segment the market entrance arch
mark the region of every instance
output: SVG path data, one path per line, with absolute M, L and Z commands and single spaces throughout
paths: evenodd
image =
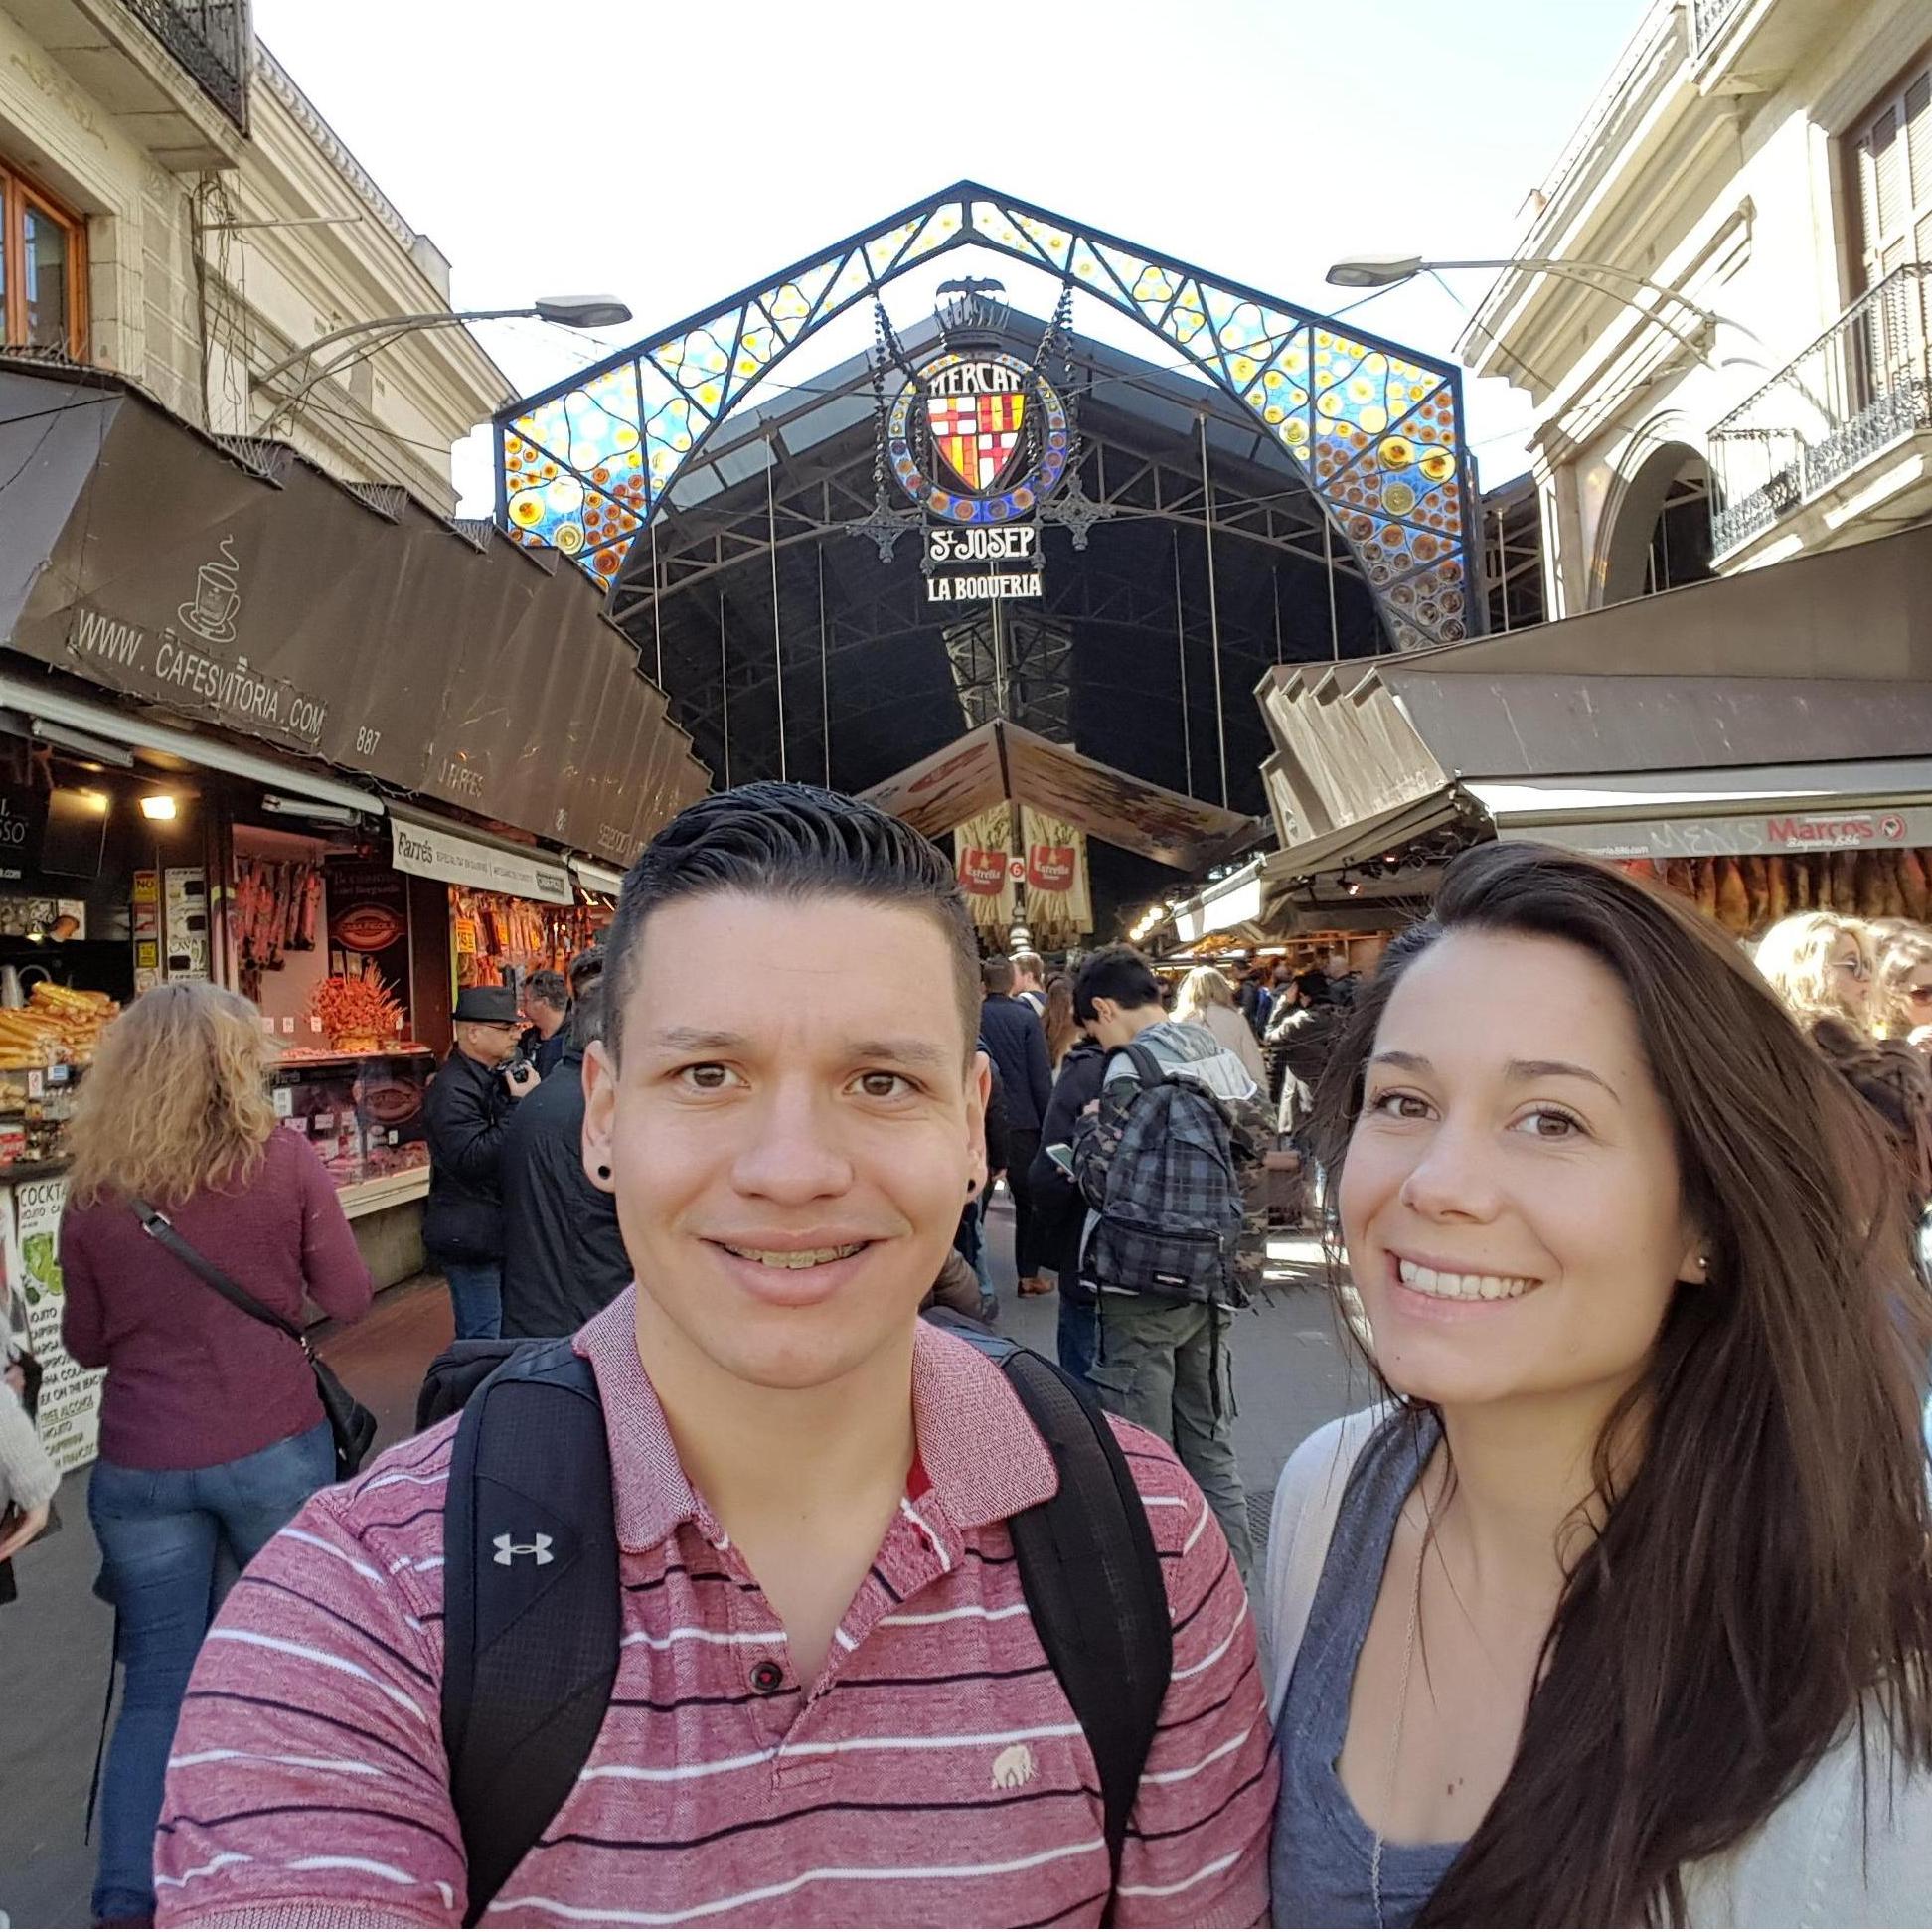
M 558 548 L 606 586 L 615 582 L 631 542 L 729 412 L 827 323 L 916 267 L 968 246 L 1021 260 L 1144 325 L 1238 402 L 1297 465 L 1341 541 L 1360 561 L 1389 643 L 1398 648 L 1459 641 L 1480 627 L 1481 602 L 1472 539 L 1477 527 L 1457 369 L 969 181 L 956 184 L 508 409 L 496 419 L 499 514 L 522 543 Z

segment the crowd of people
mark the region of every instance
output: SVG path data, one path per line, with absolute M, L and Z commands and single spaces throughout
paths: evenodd
M 1594 862 L 1532 845 L 1479 847 L 1451 863 L 1430 918 L 1394 940 L 1374 970 L 1197 967 L 1172 991 L 1134 949 L 981 960 L 950 866 L 902 821 L 810 786 L 752 785 L 694 804 L 639 859 L 602 953 L 555 986 L 465 992 L 428 1110 L 434 1174 L 425 1231 L 466 1343 L 503 1366 L 449 1418 L 336 1484 L 330 1424 L 301 1352 L 223 1301 L 157 1232 L 155 1219 L 278 1312 L 360 1313 L 371 1287 L 321 1166 L 265 1105 L 263 1040 L 244 1002 L 205 987 L 144 994 L 109 1031 L 75 1128 L 74 1202 L 63 1234 L 69 1348 L 108 1370 L 90 1504 L 128 1682 L 104 1780 L 99 1919 L 184 1925 L 495 1923 L 1918 1924 L 1932 1895 L 1932 1475 L 1922 1434 L 1932 1316 L 1918 1241 L 1931 1178 L 1932 936 L 1812 914 L 1773 929 L 1753 962 L 1690 905 Z M 1378 1381 L 1375 1404 L 1316 1431 L 1282 1471 L 1259 1552 L 1231 1439 L 1236 1336 L 1265 1265 L 1267 1161 L 1292 1145 L 1317 1177 L 1339 1317 Z M 1016 1292 L 1059 1295 L 1055 1366 L 1001 1339 L 985 1214 L 996 1182 L 1012 1199 Z M 1 1557 L 50 1491 L 0 1392 Z

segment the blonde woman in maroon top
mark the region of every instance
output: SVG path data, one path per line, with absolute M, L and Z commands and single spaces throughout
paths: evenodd
M 289 1338 L 239 1311 L 144 1233 L 130 1201 L 137 1196 L 162 1209 L 191 1246 L 268 1308 L 299 1321 L 306 1295 L 337 1319 L 353 1320 L 368 1310 L 373 1286 L 325 1169 L 305 1139 L 278 1129 L 266 1082 L 272 1052 L 252 1004 L 214 986 L 181 983 L 152 989 L 109 1027 L 77 1104 L 71 1139 L 73 1164 L 60 1247 L 66 1287 L 63 1342 L 80 1365 L 104 1368 L 99 1456 L 90 1479 L 89 1512 L 103 1557 L 103 1582 L 117 1609 L 125 1688 L 100 1794 L 101 1853 L 92 1910 L 101 1923 L 153 1922 L 152 1847 L 169 1749 L 191 1669 L 212 1614 L 222 1551 L 243 1566 L 333 1475 L 333 1445 L 306 1360 Z

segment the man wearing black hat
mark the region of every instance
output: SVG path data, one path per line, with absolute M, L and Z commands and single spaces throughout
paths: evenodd
M 454 1046 L 428 1089 L 423 1116 L 432 1165 L 423 1236 L 429 1258 L 448 1278 L 457 1339 L 489 1339 L 500 1335 L 503 1240 L 502 1199 L 498 1174 L 502 1140 L 515 1103 L 539 1083 L 535 1069 L 515 1053 L 523 1029 L 514 992 L 505 987 L 464 988 L 454 1010 Z

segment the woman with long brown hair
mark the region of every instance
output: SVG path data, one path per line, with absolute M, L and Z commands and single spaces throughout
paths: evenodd
M 1897 1924 L 1922 1922 L 1932 1887 L 1932 1521 L 1912 1378 L 1929 1309 L 1908 1257 L 1903 1193 L 1863 1109 L 1722 933 L 1693 910 L 1586 860 L 1507 843 L 1468 852 L 1448 869 L 1431 921 L 1394 942 L 1323 1076 L 1317 1133 L 1354 1286 L 1348 1312 L 1389 1400 L 1318 1433 L 1291 1458 L 1275 1502 L 1267 1605 L 1284 1780 L 1273 1861 L 1278 1924 Z
M 306 1296 L 343 1321 L 366 1312 L 373 1287 L 325 1168 L 305 1138 L 279 1129 L 266 1080 L 273 1049 L 250 1003 L 213 985 L 157 986 L 110 1024 L 80 1093 L 71 1131 L 72 1171 L 60 1246 L 66 1293 L 62 1340 L 79 1364 L 106 1370 L 88 1509 L 102 1556 L 103 1585 L 116 1609 L 125 1686 L 100 1792 L 101 1850 L 92 1910 L 101 1923 L 153 1923 L 152 1850 L 168 1753 L 191 1668 L 212 1616 L 223 1560 L 244 1566 L 309 1496 L 334 1479 L 334 1445 L 304 1354 L 291 1339 L 241 1312 L 144 1230 L 135 1201 L 148 1202 L 200 1255 L 265 1306 L 299 1322 Z

